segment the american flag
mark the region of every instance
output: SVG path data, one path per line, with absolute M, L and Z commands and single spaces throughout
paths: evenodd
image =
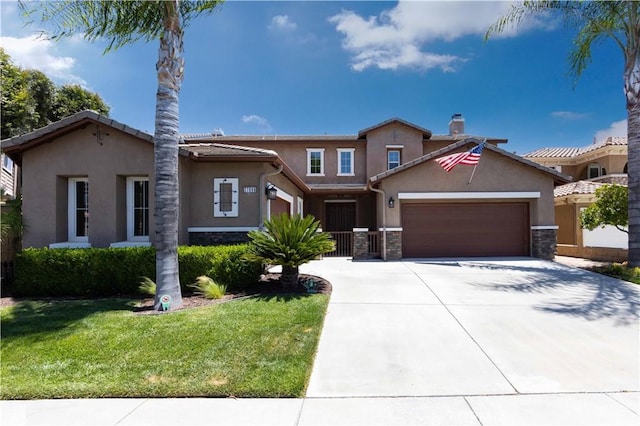
M 448 172 L 452 170 L 455 166 L 459 164 L 470 165 L 477 165 L 479 162 L 481 154 L 484 148 L 486 142 L 483 142 L 467 152 L 453 154 L 438 158 L 435 161 L 439 164 Z

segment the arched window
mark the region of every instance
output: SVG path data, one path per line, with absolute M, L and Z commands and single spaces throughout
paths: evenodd
M 623 173 L 627 174 L 628 172 L 628 163 L 626 163 L 623 169 Z
M 587 174 L 587 178 L 590 179 L 599 177 L 603 175 L 603 170 L 599 163 L 592 163 L 588 165 Z

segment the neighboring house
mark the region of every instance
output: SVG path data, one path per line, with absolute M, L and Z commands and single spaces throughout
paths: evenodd
M 556 222 L 559 227 L 557 254 L 597 260 L 616 261 L 626 260 L 628 249 L 628 235 L 612 226 L 589 231 L 581 228 L 579 219 L 581 211 L 595 201 L 595 192 L 601 185 L 613 183 L 623 185 L 628 183 L 627 166 L 627 137 L 608 137 L 606 139 L 581 148 L 543 148 L 524 155 L 525 158 L 554 169 L 572 177 L 575 181 L 555 188 L 554 198 Z
M 10 157 L 2 153 L 0 155 L 0 159 L 2 163 L 0 179 L 0 187 L 2 190 L 3 196 L 13 197 L 16 196 L 16 185 L 17 169 L 14 164 Z
M 553 186 L 569 182 L 563 174 L 497 148 L 505 139 L 479 137 L 471 139 L 465 134 L 463 116 L 453 115 L 448 135 L 435 135 L 427 129 L 395 118 L 346 136 L 223 136 L 222 132 L 184 136 L 180 148 L 180 209 L 179 244 L 213 244 L 246 240 L 246 231 L 260 228 L 264 220 L 277 213 L 311 214 L 319 219 L 324 230 L 332 233 L 338 242 L 338 253 L 360 259 L 378 255 L 389 260 L 405 257 L 492 256 L 514 255 L 553 258 L 556 238 L 553 202 Z M 23 211 L 28 228 L 24 236 L 24 247 L 99 247 L 153 244 L 153 155 L 152 136 L 87 110 L 23 136 L 2 141 L 2 148 L 22 169 Z M 433 159 L 445 155 L 467 151 L 486 138 L 487 144 L 471 182 L 473 167 L 460 165 L 447 174 Z

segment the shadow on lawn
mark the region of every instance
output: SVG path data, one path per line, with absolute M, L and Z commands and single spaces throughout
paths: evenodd
M 546 312 L 573 316 L 591 320 L 606 318 L 615 319 L 619 325 L 628 325 L 640 319 L 640 286 L 624 281 L 581 269 L 571 268 L 556 264 L 548 264 L 544 267 L 537 267 L 533 261 L 531 266 L 513 265 L 497 263 L 471 262 L 460 262 L 462 267 L 506 271 L 508 275 L 506 282 L 487 284 L 476 284 L 497 291 L 528 293 L 544 293 L 550 290 L 560 290 L 564 300 L 560 302 L 550 302 L 544 305 L 537 305 L 536 309 Z
M 12 313 L 3 317 L 0 335 L 2 339 L 17 336 L 23 336 L 31 334 L 46 333 L 67 329 L 71 330 L 83 319 L 97 313 L 112 311 L 132 311 L 134 302 L 130 299 L 98 299 L 76 300 L 57 300 L 26 300 L 20 301 L 12 308 Z

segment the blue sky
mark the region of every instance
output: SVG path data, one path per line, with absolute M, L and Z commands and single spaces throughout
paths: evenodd
M 626 136 L 626 114 L 622 83 L 623 58 L 620 49 L 609 40 L 594 47 L 593 61 L 574 88 L 567 59 L 573 32 L 549 18 L 540 18 L 485 43 L 482 38 L 488 26 L 506 11 L 509 2 L 387 2 L 369 1 L 347 2 L 301 1 L 249 2 L 232 0 L 222 5 L 218 11 L 195 21 L 185 30 L 185 76 L 180 99 L 181 133 L 207 132 L 220 128 L 227 134 L 350 134 L 395 116 L 440 133 L 447 133 L 451 114 L 463 113 L 468 133 L 510 139 L 505 149 L 522 154 L 544 146 L 583 146 L 608 136 Z M 140 43 L 103 55 L 104 42 L 88 43 L 78 37 L 55 43 L 34 37 L 40 27 L 24 25 L 15 2 L 1 1 L 1 46 L 23 67 L 40 69 L 58 83 L 78 83 L 100 94 L 110 106 L 112 118 L 153 134 L 156 85 L 155 65 L 159 43 Z

